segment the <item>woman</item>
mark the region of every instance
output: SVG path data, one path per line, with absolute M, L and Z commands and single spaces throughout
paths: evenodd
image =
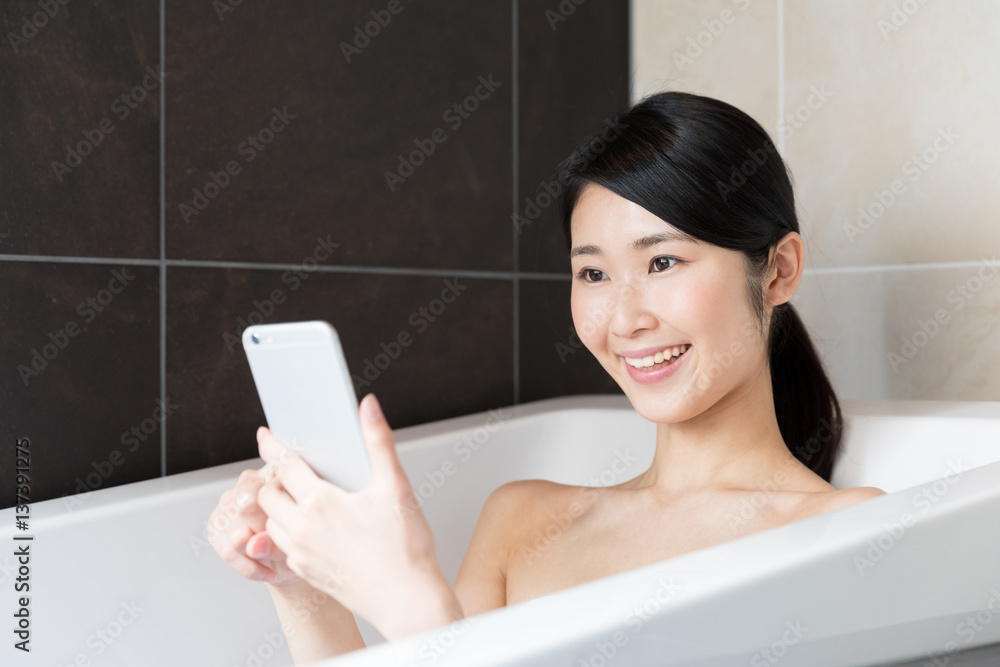
M 323 480 L 261 427 L 257 433 L 264 469 L 244 471 L 235 488 L 224 493 L 209 525 L 224 516 L 234 501 L 241 508 L 237 519 L 212 535 L 212 544 L 241 575 L 266 581 L 297 662 L 317 660 L 365 646 L 350 611 L 367 619 L 389 640 L 855 503 L 885 493 L 873 486 L 838 490 L 828 483 L 843 427 L 839 404 L 801 320 L 789 302 L 802 276 L 804 254 L 789 176 L 772 142 L 758 123 L 731 105 L 693 94 L 666 92 L 648 97 L 616 120 L 613 133 L 583 144 L 562 166 L 564 225 L 573 273 L 571 311 L 580 340 L 624 390 L 637 412 L 658 425 L 652 466 L 630 481 L 598 489 L 534 480 L 515 481 L 497 488 L 486 500 L 453 589 L 437 564 L 433 538 L 396 456 L 392 433 L 371 394 L 360 403 L 362 427 L 373 469 L 371 486 L 352 495 Z M 543 552 L 529 547 L 532 534 L 565 513 L 575 518 Z

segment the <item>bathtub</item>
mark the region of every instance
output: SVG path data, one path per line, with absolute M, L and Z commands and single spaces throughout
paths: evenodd
M 358 624 L 369 648 L 325 661 L 322 665 L 556 665 L 841 666 L 888 664 L 937 656 L 940 667 L 958 651 L 1000 642 L 1000 578 L 1000 402 L 844 401 L 847 435 L 832 478 L 835 486 L 879 486 L 886 496 L 570 588 L 389 643 L 361 618 Z M 263 465 L 257 458 L 32 504 L 29 531 L 16 531 L 14 509 L 0 510 L 2 613 L 6 623 L 3 665 L 195 665 L 263 667 L 292 664 L 283 633 L 264 585 L 243 579 L 221 561 L 206 540 L 206 520 L 222 491 L 232 485 L 240 469 Z M 614 485 L 641 473 L 651 462 L 656 425 L 641 419 L 623 395 L 549 399 L 395 430 L 399 454 L 435 535 L 441 567 L 452 584 L 485 498 L 497 486 L 515 479 L 542 478 L 569 484 Z M 14 548 L 30 544 L 30 654 L 14 649 L 20 593 L 13 594 L 18 572 Z M 753 513 L 756 499 L 738 511 Z

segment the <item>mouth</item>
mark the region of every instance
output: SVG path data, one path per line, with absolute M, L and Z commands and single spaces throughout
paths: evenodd
M 686 353 L 690 348 L 691 344 L 683 344 L 683 345 L 667 348 L 653 355 L 649 355 L 642 358 L 636 358 L 622 357 L 627 364 L 632 367 L 641 372 L 650 372 L 655 371 L 670 365 Z
M 653 384 L 665 380 L 675 373 L 684 361 L 692 345 L 686 344 L 664 350 L 652 356 L 648 356 L 638 359 L 627 357 L 622 357 L 629 375 L 634 381 L 640 384 Z

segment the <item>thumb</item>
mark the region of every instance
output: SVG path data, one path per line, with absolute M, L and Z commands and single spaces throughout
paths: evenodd
M 269 535 L 265 532 L 260 532 L 255 534 L 246 542 L 245 551 L 249 557 L 256 559 L 263 559 L 270 555 L 272 548 L 272 543 Z
M 373 471 L 373 476 L 383 474 L 387 472 L 405 477 L 398 460 L 393 433 L 374 394 L 370 393 L 363 397 L 360 406 L 360 426 Z

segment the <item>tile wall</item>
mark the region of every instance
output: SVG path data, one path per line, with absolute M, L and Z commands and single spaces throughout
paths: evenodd
M 254 3 L 99 0 L 59 5 L 49 16 L 34 1 L 5 2 L 0 15 L 7 36 L 0 46 L 0 147 L 0 433 L 10 455 L 0 460 L 0 507 L 13 505 L 13 441 L 25 437 L 32 441 L 31 501 L 38 501 L 255 457 L 254 429 L 265 421 L 238 338 L 245 323 L 324 319 L 337 326 L 360 396 L 374 391 L 394 428 L 560 395 L 621 392 L 586 350 L 559 355 L 572 341 L 569 270 L 554 204 L 516 233 L 511 218 L 534 201 L 562 157 L 629 102 L 629 4 L 624 0 L 568 4 L 527 0 Z M 372 361 L 404 332 L 413 342 L 384 369 Z
M 720 98 L 752 114 L 775 139 L 793 174 L 801 229 L 807 252 L 805 274 L 792 301 L 806 322 L 841 398 L 1000 401 L 1000 223 L 1000 161 L 1000 125 L 995 120 L 1000 104 L 1000 4 L 973 0 L 937 2 L 882 0 L 633 0 L 633 99 L 664 89 L 685 90 Z

